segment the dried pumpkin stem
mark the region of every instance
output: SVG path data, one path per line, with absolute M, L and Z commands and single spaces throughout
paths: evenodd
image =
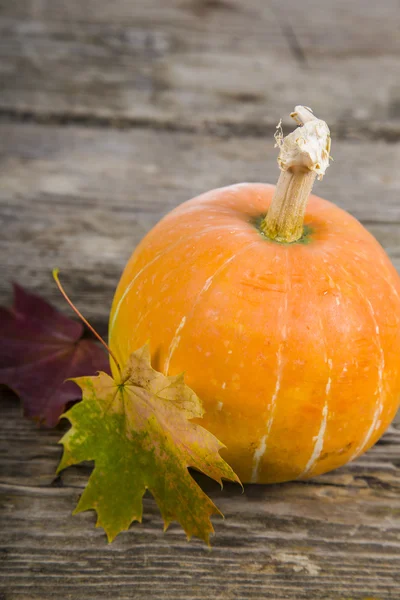
M 312 110 L 302 106 L 297 106 L 291 116 L 301 126 L 284 138 L 280 122 L 275 135 L 276 144 L 280 149 L 278 162 L 281 172 L 273 199 L 267 214 L 261 225 L 264 234 L 271 239 L 284 243 L 291 243 L 300 239 L 303 234 L 304 217 L 309 196 L 316 178 L 322 179 L 329 164 L 330 154 L 330 132 L 326 123 L 313 115 Z

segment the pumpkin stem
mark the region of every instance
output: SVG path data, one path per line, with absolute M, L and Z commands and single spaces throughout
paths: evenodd
M 284 138 L 280 122 L 277 127 L 277 131 L 275 135 L 276 145 L 280 150 L 278 158 L 278 163 L 281 171 L 273 199 L 267 214 L 262 222 L 261 227 L 266 236 L 278 242 L 291 243 L 300 239 L 303 234 L 303 228 L 306 205 L 316 177 L 321 180 L 329 164 L 330 154 L 330 132 L 326 123 L 315 117 L 310 108 L 297 105 L 291 117 L 301 126 Z

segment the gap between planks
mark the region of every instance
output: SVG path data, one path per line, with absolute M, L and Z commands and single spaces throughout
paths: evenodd
M 47 112 L 15 108 L 0 108 L 0 124 L 20 124 L 25 123 L 59 127 L 80 126 L 84 128 L 125 130 L 142 129 L 149 129 L 177 133 L 189 133 L 206 134 L 217 137 L 237 137 L 272 138 L 276 131 L 276 123 L 236 122 L 220 119 L 214 121 L 194 122 L 177 121 L 173 119 L 119 116 L 105 116 L 93 114 L 89 112 L 72 113 L 66 112 Z M 338 141 L 383 141 L 390 144 L 400 141 L 400 125 L 392 122 L 371 124 L 367 122 L 348 123 L 344 121 L 330 126 L 332 137 Z

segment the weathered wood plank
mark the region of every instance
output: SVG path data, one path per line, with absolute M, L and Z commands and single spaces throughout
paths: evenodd
M 181 202 L 209 189 L 242 181 L 275 181 L 277 177 L 276 152 L 271 139 L 245 138 L 222 139 L 210 136 L 146 130 L 120 131 L 78 128 L 58 128 L 35 125 L 4 125 L 0 126 L 0 218 L 2 222 L 0 280 L 0 304 L 10 300 L 10 281 L 14 279 L 40 292 L 63 308 L 64 303 L 51 279 L 51 268 L 58 266 L 69 291 L 82 309 L 104 330 L 113 293 L 124 265 L 135 245 L 161 216 Z M 316 193 L 338 203 L 362 220 L 388 251 L 396 267 L 400 269 L 400 207 L 398 203 L 400 144 L 334 142 L 332 151 L 335 158 L 323 182 L 316 184 Z
M 90 473 L 88 465 L 70 468 L 58 478 L 53 475 L 62 449 L 55 444 L 67 425 L 61 425 L 56 431 L 39 431 L 32 423 L 22 420 L 16 399 L 5 394 L 1 399 L 2 418 L 0 422 L 1 559 L 0 596 L 9 600 L 47 600 L 62 598 L 97 600 L 116 593 L 119 600 L 150 598 L 154 600 L 198 600 L 210 596 L 223 600 L 269 599 L 274 600 L 335 600 L 375 598 L 382 600 L 397 600 L 400 583 L 400 422 L 393 426 L 380 443 L 359 460 L 335 472 L 310 481 L 271 486 L 246 486 L 244 494 L 231 484 L 222 492 L 208 481 L 202 483 L 225 514 L 226 521 L 215 519 L 216 534 L 211 553 L 196 539 L 187 544 L 179 527 L 173 524 L 165 536 L 162 532 L 162 522 L 153 499 L 146 498 L 143 525 L 136 524 L 111 545 L 106 545 L 104 533 L 94 528 L 95 516 L 91 512 L 72 517 L 71 511 Z
M 277 172 L 271 134 L 278 119 L 292 110 L 294 102 L 308 104 L 331 124 L 336 137 L 333 148 L 335 161 L 316 192 L 333 200 L 357 216 L 386 248 L 396 267 L 400 269 L 400 210 L 398 205 L 400 144 L 336 141 L 347 137 L 400 139 L 400 49 L 398 0 L 365 3 L 361 0 L 263 2 L 259 0 L 116 0 L 110 3 L 103 0 L 0 0 L 0 118 L 143 127 L 127 131 L 95 128 L 0 124 L 0 305 L 10 301 L 11 278 L 41 292 L 60 307 L 65 307 L 50 277 L 51 267 L 60 266 L 67 289 L 88 317 L 105 333 L 109 306 L 121 270 L 133 247 L 152 225 L 173 206 L 207 189 L 243 180 L 275 181 Z M 113 595 L 119 599 L 196 600 L 211 597 L 221 600 L 366 600 L 398 600 L 400 585 L 400 416 L 380 442 L 367 454 L 346 467 L 306 483 L 297 482 L 276 486 L 246 486 L 244 494 L 229 484 L 222 493 L 208 481 L 201 481 L 228 519 L 215 521 L 217 534 L 211 554 L 196 540 L 187 544 L 179 527 L 174 524 L 165 536 L 154 500 L 145 498 L 145 520 L 108 546 L 102 531 L 94 529 L 94 513 L 70 516 L 90 472 L 88 464 L 70 468 L 57 479 L 54 472 L 62 450 L 56 442 L 68 425 L 62 424 L 54 431 L 40 431 L 22 418 L 18 400 L 0 391 L 0 600 L 101 599 Z M 211 137 L 207 130 L 221 135 L 235 132 L 243 137 Z
M 0 111 L 9 116 L 23 113 L 47 117 L 94 119 L 107 122 L 117 119 L 128 124 L 150 124 L 162 127 L 260 133 L 275 125 L 280 116 L 288 115 L 295 102 L 310 105 L 341 135 L 379 134 L 392 139 L 400 136 L 400 88 L 398 82 L 400 67 L 400 13 L 397 0 L 369 4 L 362 0 L 326 2 L 311 0 L 266 3 L 260 0 L 170 0 L 161 3 L 157 0 L 128 2 L 41 0 L 1 0 L 0 5 Z

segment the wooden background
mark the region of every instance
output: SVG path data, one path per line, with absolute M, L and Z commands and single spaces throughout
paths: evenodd
M 281 115 L 286 126 L 295 103 L 308 105 L 332 127 L 334 162 L 315 192 L 338 203 L 360 219 L 385 247 L 396 267 L 400 269 L 400 6 L 398 0 L 302 0 L 112 0 L 0 0 L 0 304 L 11 303 L 11 279 L 20 282 L 66 310 L 51 278 L 51 268 L 58 266 L 71 296 L 102 333 L 106 333 L 108 312 L 117 280 L 134 246 L 157 220 L 175 205 L 209 188 L 246 180 L 275 181 L 278 175 L 272 136 Z M 57 479 L 54 473 L 62 450 L 56 445 L 66 424 L 53 431 L 38 431 L 32 423 L 22 420 L 18 399 L 4 392 L 0 406 L 0 600 L 100 599 L 271 600 L 400 599 L 400 423 L 399 419 L 373 449 L 352 464 L 315 480 L 271 486 L 246 486 L 244 496 L 232 485 L 222 493 L 208 482 L 204 484 L 227 518 L 215 521 L 216 532 L 211 553 L 197 540 L 188 543 L 176 524 L 163 536 L 161 519 L 152 498 L 145 498 L 145 520 L 107 546 L 103 532 L 94 528 L 95 514 L 70 515 L 90 471 L 86 465 L 70 468 Z

